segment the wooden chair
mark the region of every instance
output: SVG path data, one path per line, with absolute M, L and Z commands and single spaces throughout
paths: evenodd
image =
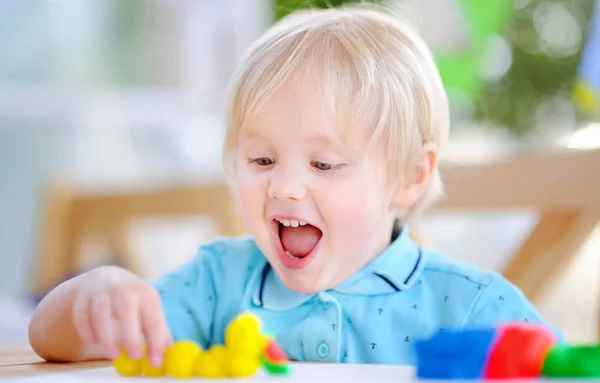
M 33 292 L 38 295 L 42 295 L 57 283 L 79 271 L 82 255 L 82 246 L 85 240 L 91 236 L 102 239 L 106 243 L 119 264 L 141 275 L 148 274 L 140 255 L 131 249 L 129 235 L 129 225 L 133 220 L 148 217 L 179 217 L 204 215 L 212 217 L 217 225 L 217 232 L 222 235 L 236 235 L 244 233 L 242 221 L 237 215 L 233 200 L 226 185 L 195 186 L 181 187 L 170 189 L 97 195 L 77 192 L 65 182 L 57 182 L 50 188 L 46 202 L 33 287 Z
M 600 149 L 576 151 L 571 150 L 534 153 L 483 164 L 466 166 L 446 165 L 441 168 L 447 196 L 435 209 L 439 210 L 468 211 L 481 210 L 497 210 L 519 208 L 530 208 L 539 210 L 540 219 L 502 273 L 506 277 L 522 290 L 534 304 L 538 303 L 542 295 L 553 281 L 568 267 L 600 222 Z M 600 301 L 598 309 L 600 315 Z
M 531 300 L 536 301 L 548 285 L 571 261 L 600 221 L 600 174 L 597 169 L 600 165 L 600 150 L 531 153 L 496 162 L 467 166 L 443 166 L 442 171 L 446 192 L 446 196 L 435 209 L 440 210 L 496 210 L 518 208 L 533 208 L 540 211 L 541 218 L 503 273 L 510 280 L 520 287 Z

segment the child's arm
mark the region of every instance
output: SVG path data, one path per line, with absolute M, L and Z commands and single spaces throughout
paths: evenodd
M 131 356 L 142 355 L 142 342 L 147 341 L 153 364 L 160 363 L 164 351 L 171 341 L 170 333 L 165 321 L 160 299 L 155 289 L 133 273 L 117 267 L 103 267 L 88 272 L 63 283 L 50 292 L 40 303 L 36 309 L 30 323 L 29 330 L 30 343 L 36 353 L 46 360 L 53 361 L 77 361 L 115 357 L 119 351 L 118 346 L 124 344 Z

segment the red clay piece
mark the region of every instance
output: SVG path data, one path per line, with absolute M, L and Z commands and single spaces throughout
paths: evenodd
M 546 356 L 551 348 L 556 343 L 556 338 L 553 332 L 546 328 L 539 325 L 520 323 L 510 323 L 502 326 L 498 328 L 498 335 L 492 347 L 484 373 L 484 379 L 530 378 L 535 378 L 540 377 Z
M 274 339 L 271 339 L 269 342 L 265 351 L 266 356 L 271 363 L 279 364 L 287 361 L 287 356 L 285 353 Z

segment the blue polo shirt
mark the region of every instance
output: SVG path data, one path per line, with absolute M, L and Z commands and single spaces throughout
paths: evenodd
M 469 326 L 494 326 L 507 321 L 543 322 L 540 314 L 517 288 L 496 272 L 485 271 L 420 247 L 411 240 L 406 227 L 385 251 L 350 278 L 334 288 L 313 294 L 298 293 L 287 288 L 270 266 L 251 237 L 221 237 L 201 247 L 193 260 L 152 283 L 161 295 L 166 318 L 174 338 L 192 340 L 207 348 L 214 344 L 222 344 L 226 326 L 241 310 L 253 311 L 261 317 L 266 329 L 274 335 L 291 360 L 326 362 L 402 364 L 414 364 L 413 342 L 420 338 L 428 337 L 441 328 L 461 328 Z

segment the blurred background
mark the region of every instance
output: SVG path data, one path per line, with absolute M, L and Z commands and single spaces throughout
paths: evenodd
M 27 321 L 38 299 L 57 282 L 97 264 L 119 263 L 152 277 L 169 270 L 191 258 L 198 244 L 220 234 L 243 232 L 224 199 L 220 149 L 223 127 L 223 105 L 229 80 L 242 53 L 268 27 L 294 9 L 340 5 L 340 1 L 264 0 L 0 0 L 0 313 L 0 345 L 27 345 Z M 470 167 L 485 163 L 500 163 L 525 153 L 591 152 L 600 147 L 600 2 L 589 0 L 396 0 L 387 2 L 401 5 L 432 48 L 452 103 L 451 139 L 443 158 L 447 163 Z M 479 266 L 503 272 L 544 213 L 517 203 L 515 208 L 433 210 L 418 223 L 419 234 L 428 245 Z M 561 246 L 568 255 L 541 292 L 536 292 L 535 303 L 545 317 L 562 330 L 570 341 L 597 341 L 599 332 L 599 271 L 600 239 L 593 216 L 578 247 Z M 591 180 L 600 180 L 597 156 L 577 164 L 578 171 Z M 535 171 L 543 177 L 557 171 L 549 165 Z M 507 182 L 507 190 L 530 188 Z M 546 189 L 543 199 L 554 194 L 552 189 Z M 468 187 L 476 193 L 479 186 L 476 182 Z M 596 197 L 600 190 L 586 190 Z

